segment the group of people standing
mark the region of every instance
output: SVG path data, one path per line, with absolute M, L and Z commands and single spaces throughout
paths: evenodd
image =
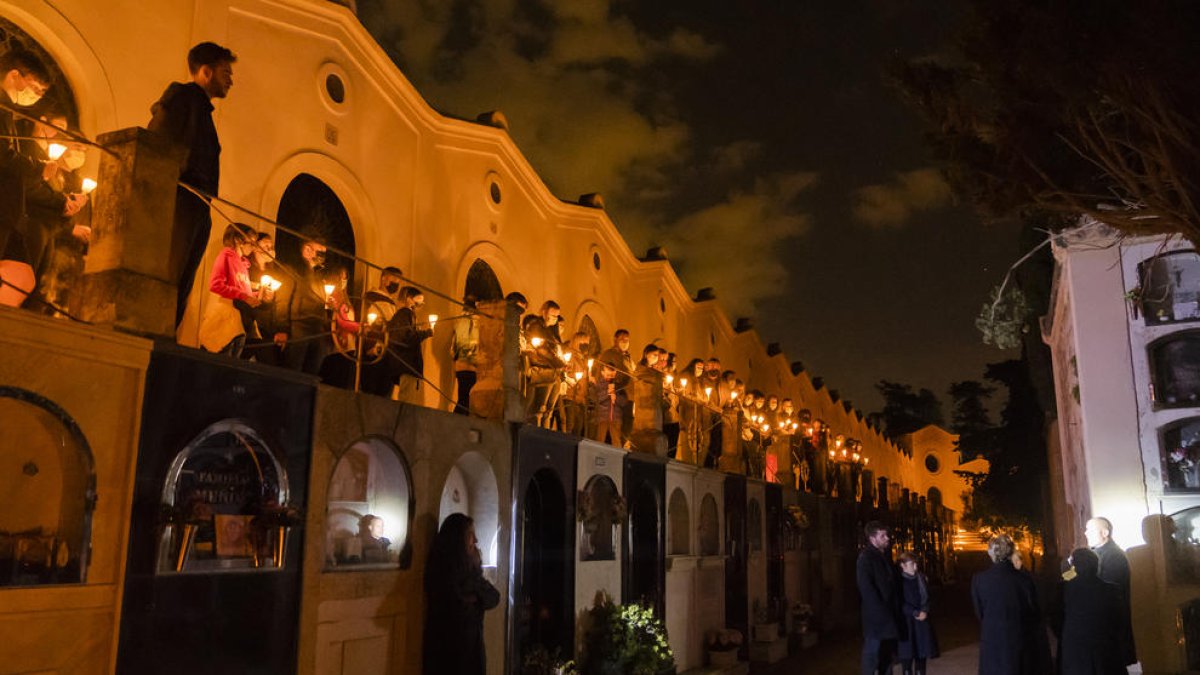
M 1025 570 L 1011 538 L 1003 535 L 993 538 L 987 547 L 992 566 L 972 579 L 972 599 L 981 624 L 980 675 L 1018 675 L 1050 673 L 1065 675 L 1123 675 L 1137 660 L 1131 624 L 1130 569 L 1125 554 L 1112 538 L 1112 524 L 1104 517 L 1089 519 L 1085 531 L 1088 546 L 1075 549 L 1066 561 L 1060 582 L 1054 590 L 1048 618 L 1041 612 L 1034 580 Z M 1051 657 L 1045 625 L 1046 617 L 1057 644 L 1057 671 Z
M 888 528 L 878 521 L 870 521 L 864 528 L 867 544 L 860 553 L 856 565 L 856 581 L 862 600 L 862 620 L 864 640 L 861 663 L 863 675 L 893 672 L 894 663 L 900 662 L 904 675 L 924 675 L 929 660 L 939 656 L 938 642 L 930 618 L 930 597 L 928 580 L 920 571 L 917 557 L 909 551 L 899 555 L 899 566 L 892 563 L 889 553 L 891 540 Z
M 86 161 L 86 146 L 77 142 L 70 130 L 65 104 L 47 96 L 54 82 L 49 69 L 37 55 L 17 47 L 0 55 L 0 305 L 54 311 L 54 305 L 65 302 L 65 291 L 59 280 L 62 272 L 77 276 L 82 270 L 82 260 L 91 230 L 79 217 L 88 201 L 80 171 Z
M 1060 581 L 1049 595 L 1051 611 L 1044 616 L 1035 578 L 1024 567 L 1023 557 L 1011 538 L 1002 534 L 989 540 L 987 552 L 992 564 L 971 579 L 971 597 L 980 628 L 978 672 L 983 675 L 1123 675 L 1137 660 L 1131 624 L 1129 564 L 1123 551 L 1112 539 L 1112 525 L 1106 518 L 1091 518 L 1085 529 L 1088 546 L 1074 549 L 1065 564 Z M 861 667 L 862 674 L 891 673 L 897 661 L 906 675 L 926 672 L 926 660 L 938 656 L 937 642 L 929 622 L 929 586 L 918 570 L 914 555 L 901 553 L 898 567 L 892 564 L 889 554 L 890 535 L 885 525 L 874 521 L 865 526 L 866 543 L 857 561 L 857 583 L 862 599 L 863 645 Z M 1051 634 L 1054 638 L 1056 658 L 1051 653 Z

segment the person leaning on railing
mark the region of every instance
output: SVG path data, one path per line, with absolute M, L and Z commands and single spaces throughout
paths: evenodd
M 531 314 L 522 319 L 522 331 L 525 337 L 526 347 L 524 354 L 526 377 L 526 418 L 532 424 L 548 428 L 556 400 L 558 386 L 564 371 L 565 363 L 557 354 L 558 343 L 540 315 Z
M 563 396 L 564 432 L 577 436 L 587 435 L 588 386 L 593 374 L 588 372 L 587 361 L 592 355 L 591 339 L 586 332 L 576 332 L 571 338 L 568 351 L 571 355 L 565 380 L 566 386 Z
M 239 358 L 246 343 L 246 323 L 254 320 L 248 316 L 260 303 L 259 293 L 253 290 L 249 277 L 250 264 L 246 257 L 252 252 L 254 232 L 247 226 L 240 223 L 231 223 L 225 229 L 222 239 L 223 247 L 215 259 L 209 279 L 209 291 L 215 296 L 205 303 L 199 330 L 199 343 L 203 349 Z
M 422 350 L 422 342 L 432 336 L 433 332 L 428 323 L 418 322 L 416 312 L 424 306 L 425 296 L 421 290 L 412 286 L 405 286 L 400 291 L 400 306 L 389 325 L 389 330 L 395 342 L 394 352 L 399 364 L 398 395 L 399 400 L 408 403 L 421 404 L 421 384 L 424 378 L 424 366 Z

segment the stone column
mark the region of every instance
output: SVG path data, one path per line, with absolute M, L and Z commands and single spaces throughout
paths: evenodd
M 519 387 L 519 352 L 518 335 L 519 311 L 516 306 L 503 300 L 478 302 L 480 342 L 476 357 L 477 381 L 471 391 L 471 413 L 488 419 L 516 422 L 524 421 L 523 403 Z
M 720 423 L 723 428 L 721 438 L 722 444 L 718 467 L 722 471 L 735 474 L 745 474 L 745 460 L 742 454 L 742 442 L 739 406 L 731 406 L 723 409 L 720 414 Z
M 665 458 L 668 450 L 667 438 L 662 431 L 663 409 L 663 374 L 658 371 L 646 372 L 644 368 L 638 368 L 635 372 L 632 385 L 633 397 L 633 430 L 631 436 L 632 449 L 637 452 L 652 454 Z
M 128 128 L 102 135 L 97 140 L 115 154 L 102 153 L 97 189 L 93 195 L 92 237 L 78 293 L 72 293 L 71 311 L 84 320 L 141 335 L 173 337 L 179 267 L 171 262 L 172 243 L 179 237 L 174 231 L 174 207 L 182 150 L 172 147 L 161 138 L 142 128 Z

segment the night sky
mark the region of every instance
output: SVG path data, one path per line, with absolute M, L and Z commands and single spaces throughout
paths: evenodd
M 983 345 L 973 322 L 989 291 L 1021 253 L 1013 227 L 984 222 L 967 206 L 956 204 L 922 140 L 922 123 L 883 79 L 891 60 L 932 52 L 949 39 L 960 16 L 948 2 L 686 1 L 621 2 L 610 0 L 463 0 L 415 3 L 410 0 L 359 0 L 359 16 L 434 108 L 469 119 L 486 110 L 501 109 L 510 121 L 510 134 L 556 195 L 570 200 L 590 191 L 604 193 L 608 213 L 639 256 L 649 245 L 664 245 L 689 291 L 712 285 L 730 317 L 752 316 L 764 342 L 780 342 L 787 354 L 867 413 L 882 405 L 873 384 L 882 377 L 932 389 L 948 404 L 947 386 L 953 381 L 980 378 L 985 364 L 1015 356 Z

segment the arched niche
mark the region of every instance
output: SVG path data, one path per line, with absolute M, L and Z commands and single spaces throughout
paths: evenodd
M 159 541 L 157 569 L 160 574 L 246 570 L 277 570 L 287 565 L 281 553 L 286 549 L 285 531 L 298 523 L 297 515 L 288 511 L 289 490 L 286 470 L 262 436 L 243 419 L 226 419 L 210 425 L 177 454 L 169 467 L 161 495 L 163 526 Z
M 615 560 L 616 555 L 615 538 L 616 528 L 623 520 L 625 513 L 625 507 L 614 482 L 610 477 L 598 474 L 589 478 L 579 496 L 577 507 L 577 514 L 580 525 L 580 561 Z
M 698 529 L 698 537 L 701 556 L 714 556 L 720 554 L 720 536 L 721 532 L 719 520 L 719 514 L 716 500 L 711 493 L 706 493 L 701 501 Z
M 1138 264 L 1140 291 L 1138 301 L 1146 324 L 1151 325 L 1200 320 L 1200 257 L 1194 249 L 1170 252 L 1152 257 Z
M 439 524 L 451 513 L 461 513 L 472 518 L 485 566 L 497 565 L 499 538 L 499 494 L 495 474 L 487 458 L 474 450 L 463 454 L 451 468 L 444 483 L 439 502 Z
M 1200 490 L 1200 417 L 1188 417 L 1166 425 L 1160 429 L 1160 454 L 1164 488 L 1169 491 L 1193 491 Z
M 92 454 L 85 438 L 74 420 L 56 404 L 30 391 L 12 387 L 0 387 L 0 488 L 0 587 L 79 583 L 85 582 L 91 541 L 91 522 L 96 499 L 96 484 Z
M 589 358 L 597 358 L 604 348 L 604 343 L 601 335 L 590 315 L 584 313 L 580 318 L 578 324 L 577 332 L 585 333 L 589 337 L 590 351 Z
M 681 488 L 674 488 L 668 502 L 668 554 L 673 555 L 687 555 L 691 553 L 690 531 L 690 518 L 689 507 L 686 496 Z
M 747 511 L 747 541 L 751 551 L 761 551 L 763 548 L 763 518 L 762 509 L 758 499 L 752 498 L 748 500 Z
M 504 299 L 504 293 L 499 279 L 491 266 L 481 258 L 476 258 L 468 270 L 464 290 L 463 297 L 472 296 L 477 301 L 492 301 Z
M 299 173 L 289 182 L 280 199 L 276 220 L 289 229 L 301 232 L 307 237 L 316 238 L 331 248 L 340 250 L 352 255 L 356 253 L 356 243 L 354 230 L 349 214 L 337 193 L 322 180 L 308 173 Z M 301 256 L 302 238 L 280 230 L 276 236 L 276 252 L 280 261 L 295 270 L 303 270 L 308 268 Z M 354 262 L 331 252 L 327 253 L 326 264 L 345 268 L 350 280 L 350 287 L 354 288 L 355 270 Z
M 347 571 L 377 568 L 381 566 L 406 568 L 411 562 L 410 530 L 415 510 L 415 503 L 410 472 L 403 454 L 390 440 L 378 437 L 366 437 L 348 446 L 337 459 L 330 477 L 326 509 L 326 568 Z
M 568 597 L 574 560 L 570 552 L 572 533 L 563 517 L 567 504 L 564 486 L 558 475 L 551 468 L 543 468 L 534 473 L 524 489 L 520 544 L 521 548 L 520 589 L 516 634 L 518 656 L 522 662 L 531 651 L 540 646 L 551 652 L 571 653 L 573 628 L 573 598 Z
M 1150 360 L 1154 403 L 1160 407 L 1171 408 L 1200 406 L 1200 331 L 1193 330 L 1171 334 L 1152 343 L 1148 348 Z

